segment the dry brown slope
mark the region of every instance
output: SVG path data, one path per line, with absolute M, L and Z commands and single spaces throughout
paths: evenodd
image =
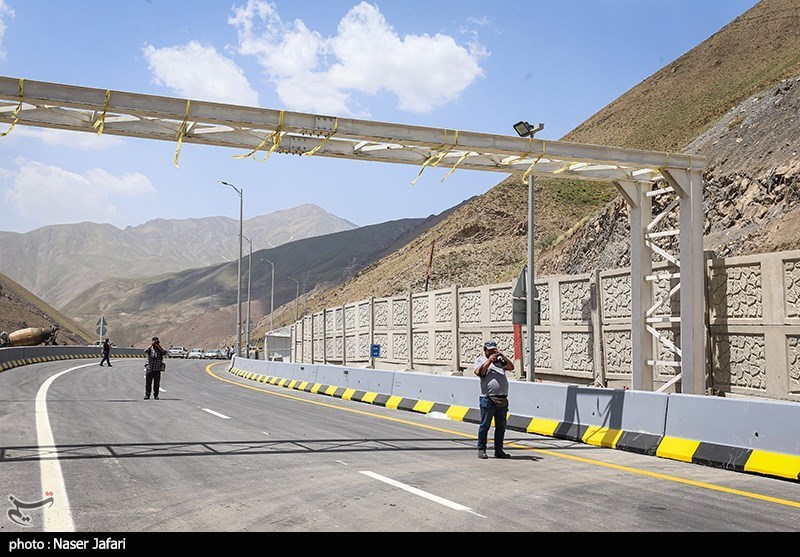
M 666 151 L 680 151 L 733 107 L 763 89 L 800 73 L 800 3 L 796 0 L 763 0 L 705 41 L 643 81 L 591 117 L 563 138 L 567 141 Z
M 58 343 L 81 344 L 94 340 L 94 335 L 38 298 L 13 280 L 0 273 L 0 330 L 10 332 L 29 327 L 46 328 L 58 325 L 59 331 L 56 336 Z

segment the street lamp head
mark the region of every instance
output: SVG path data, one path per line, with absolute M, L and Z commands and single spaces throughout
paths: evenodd
M 544 129 L 544 123 L 539 123 L 535 128 L 530 124 L 526 121 L 521 121 L 516 123 L 513 127 L 517 134 L 521 137 L 533 137 L 535 133 Z
M 243 190 L 238 188 L 234 185 L 230 183 L 220 180 L 218 180 L 219 183 L 230 187 L 233 188 L 240 197 L 241 199 L 243 192 Z

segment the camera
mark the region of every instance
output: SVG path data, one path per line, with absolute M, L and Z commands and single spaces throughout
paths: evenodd
M 506 360 L 502 355 L 498 353 L 494 363 L 499 366 L 503 368 L 505 368 L 507 364 Z

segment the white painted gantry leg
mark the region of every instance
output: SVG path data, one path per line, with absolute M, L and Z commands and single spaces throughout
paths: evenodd
M 682 393 L 705 394 L 705 283 L 703 245 L 702 172 L 695 170 L 679 171 L 671 170 L 663 173 L 669 186 L 650 191 L 650 183 L 629 181 L 615 182 L 631 210 L 631 284 L 632 318 L 631 338 L 632 348 L 632 388 L 636 390 L 653 391 L 654 376 L 658 366 L 676 368 L 675 376 L 658 390 L 664 390 L 680 380 Z M 680 347 L 661 329 L 657 327 L 658 322 L 668 324 L 680 322 Z M 666 222 L 666 217 L 677 206 L 680 212 L 679 229 L 661 231 L 658 227 Z M 676 197 L 656 215 L 652 215 L 652 197 L 671 194 Z M 679 235 L 679 256 L 660 246 L 657 241 Z M 680 317 L 658 313 L 661 308 L 671 308 L 671 300 L 680 295 Z M 673 270 L 653 272 L 654 257 L 664 260 Z M 656 301 L 654 294 L 656 282 L 665 280 L 669 286 Z M 656 342 L 660 344 L 663 350 L 672 354 L 672 358 L 658 359 Z

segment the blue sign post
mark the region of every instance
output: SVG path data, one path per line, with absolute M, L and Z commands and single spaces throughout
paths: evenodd
M 380 357 L 380 351 L 381 345 L 379 344 L 372 344 L 371 347 L 371 356 L 372 358 L 376 358 Z

